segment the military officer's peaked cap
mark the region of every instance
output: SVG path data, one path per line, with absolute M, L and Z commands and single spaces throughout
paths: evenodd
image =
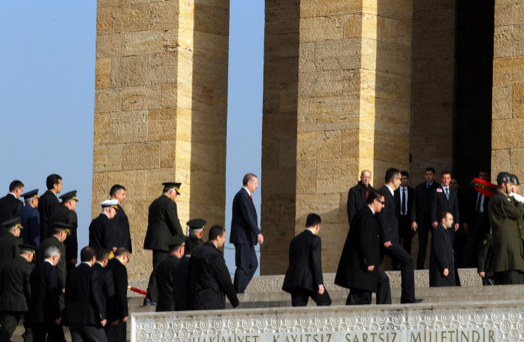
M 164 186 L 164 190 L 172 189 L 176 189 L 175 190 L 179 196 L 181 194 L 180 192 L 180 188 L 182 183 L 178 182 L 165 182 L 161 184 Z
M 23 228 L 21 224 L 21 219 L 20 217 L 16 217 L 14 218 L 9 220 L 2 223 L 2 226 L 6 229 L 10 229 L 16 226 L 22 229 Z
M 103 209 L 111 207 L 116 208 L 114 209 L 119 210 L 118 204 L 118 200 L 114 199 L 109 199 L 111 200 L 106 200 L 98 204 L 103 208 Z
M 79 201 L 77 197 L 76 196 L 77 190 L 73 190 L 60 196 L 60 198 L 62 201 L 63 204 L 71 199 L 72 199 L 78 202 Z
M 24 244 L 19 244 L 20 252 L 23 253 L 31 253 L 35 254 L 36 253 L 37 247 L 35 246 Z
M 188 237 L 179 235 L 175 235 L 171 237 L 166 241 L 165 240 L 165 244 L 169 246 L 175 246 L 184 245 Z
M 204 228 L 204 227 L 207 223 L 207 221 L 203 219 L 197 218 L 198 219 L 193 219 L 189 221 L 186 223 L 189 228 L 194 231 L 200 230 Z
M 71 229 L 75 227 L 74 226 L 70 224 L 61 222 L 54 222 L 55 226 L 55 229 L 57 229 L 65 231 L 70 235 L 71 233 Z
M 39 199 L 38 193 L 38 189 L 37 189 L 26 192 L 20 196 L 23 197 L 27 200 L 31 198 L 35 198 Z

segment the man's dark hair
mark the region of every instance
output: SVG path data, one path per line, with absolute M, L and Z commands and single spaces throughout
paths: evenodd
M 198 247 L 199 249 L 199 239 L 193 235 L 191 236 L 190 234 L 190 236 L 186 242 L 185 247 L 185 255 L 191 255 Z
M 126 188 L 124 186 L 117 184 L 116 184 L 112 186 L 110 190 L 110 197 L 113 197 L 118 191 L 122 190 L 126 191 Z
M 183 245 L 177 245 L 173 246 L 169 246 L 169 252 L 173 252 L 176 251 L 181 248 L 185 246 Z
M 396 176 L 401 172 L 398 169 L 394 168 L 389 168 L 386 172 L 385 179 L 385 183 L 387 183 L 391 182 L 394 178 Z
M 448 174 L 451 176 L 451 172 L 446 170 L 445 170 L 441 172 L 441 176 Z
M 425 172 L 428 172 L 429 171 L 433 173 L 434 174 L 436 174 L 436 172 L 434 168 L 432 167 L 427 167 L 425 170 Z
M 479 169 L 479 173 L 482 172 L 488 173 L 489 176 L 490 172 L 490 169 L 486 167 L 483 167 Z
M 17 180 L 14 180 L 14 181 L 10 183 L 9 190 L 9 192 L 12 192 L 19 188 L 23 188 L 24 186 L 24 185 L 21 181 Z
M 211 227 L 209 233 L 209 240 L 216 240 L 218 236 L 222 236 L 224 234 L 225 230 L 226 229 L 221 226 L 217 225 L 215 225 Z
M 314 213 L 310 213 L 307 217 L 306 222 L 306 228 L 316 226 L 316 225 L 321 223 L 321 217 L 318 215 Z
M 123 247 L 119 248 L 118 248 L 116 252 L 114 252 L 114 257 L 118 257 L 122 255 L 127 254 L 129 256 L 130 253 L 129 253 L 128 249 L 127 249 Z
M 248 182 L 256 178 L 258 178 L 255 174 L 251 173 L 248 173 L 244 176 L 243 181 L 243 186 L 245 186 L 249 183 Z
M 370 191 L 368 196 L 366 200 L 366 204 L 371 204 L 375 201 L 373 200 L 378 200 L 380 201 L 383 196 L 384 198 L 384 194 L 380 191 L 378 191 L 372 190 L 374 191 Z
M 110 254 L 109 250 L 105 248 L 99 248 L 96 252 L 96 260 L 100 262 L 101 262 L 105 259 L 108 259 Z
M 448 213 L 447 211 L 443 211 L 445 212 L 441 212 L 439 216 L 440 221 L 438 222 L 442 222 L 442 220 L 446 218 Z
M 54 185 L 58 185 L 60 180 L 62 180 L 62 177 L 57 174 L 52 174 L 48 176 L 46 180 L 46 186 L 48 190 L 50 190 L 54 188 Z
M 401 176 L 405 176 L 405 177 L 409 178 L 409 173 L 406 171 L 401 171 Z
M 81 262 L 87 262 L 92 260 L 95 255 L 95 249 L 89 246 L 87 246 L 82 249 L 80 254 L 81 260 Z

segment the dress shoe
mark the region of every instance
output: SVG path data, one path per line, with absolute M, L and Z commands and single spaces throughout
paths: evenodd
M 419 303 L 425 300 L 423 299 L 416 299 L 416 298 L 412 300 L 401 300 L 401 304 L 414 304 Z
M 143 306 L 156 305 L 157 303 L 152 301 L 147 298 L 145 298 L 143 302 Z

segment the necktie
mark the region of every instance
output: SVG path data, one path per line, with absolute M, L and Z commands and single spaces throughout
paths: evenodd
M 253 201 L 252 195 L 250 195 L 251 200 Z
M 449 200 L 449 191 L 447 187 L 445 188 L 445 192 L 448 202 Z
M 479 193 L 477 198 L 476 211 L 478 213 L 480 213 L 481 204 L 482 200 L 481 194 Z
M 403 209 L 402 210 L 402 214 L 405 215 L 407 214 L 407 209 L 406 192 L 406 188 L 403 188 L 402 199 L 402 205 Z
M 428 189 L 429 189 L 430 186 L 429 183 L 426 183 L 427 190 Z
M 369 195 L 369 190 L 367 186 L 366 189 L 366 200 Z

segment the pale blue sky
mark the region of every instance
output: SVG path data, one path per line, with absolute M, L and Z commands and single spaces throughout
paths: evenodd
M 74 189 L 78 191 L 79 243 L 80 247 L 88 244 L 88 228 L 91 216 L 92 172 L 96 30 L 96 0 L 55 0 L 51 2 L 38 0 L 0 1 L 0 146 L 2 165 L 0 169 L 0 195 L 7 193 L 9 184 L 13 179 L 20 179 L 25 185 L 27 190 L 38 188 L 40 194 L 46 190 L 45 179 L 50 173 L 59 173 L 63 178 L 64 184 L 63 193 Z M 240 188 L 243 175 L 247 172 L 261 173 L 262 94 L 263 56 L 264 1 L 231 0 L 229 79 L 226 222 L 226 230 L 230 227 L 232 198 Z M 234 272 L 234 252 L 226 246 L 226 259 L 230 272 Z M 255 206 L 260 214 L 260 190 L 254 196 Z

